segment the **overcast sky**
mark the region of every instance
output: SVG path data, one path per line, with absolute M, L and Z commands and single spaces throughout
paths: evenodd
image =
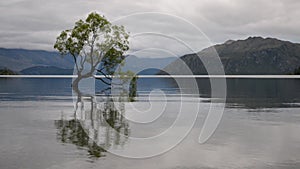
M 149 49 L 158 50 L 173 55 L 179 55 L 193 51 L 198 51 L 211 44 L 222 43 L 229 39 L 244 39 L 250 36 L 254 36 L 273 37 L 300 43 L 300 0 L 185 0 L 86 0 L 72 0 L 68 1 L 58 0 L 0 0 L 0 9 L 1 13 L 0 18 L 0 47 L 53 50 L 53 45 L 56 37 L 62 30 L 71 28 L 76 20 L 85 18 L 89 12 L 96 11 L 115 23 L 125 25 L 126 29 L 131 32 L 131 52 L 140 51 L 145 54 Z M 146 12 L 158 12 L 164 14 L 152 13 L 143 13 Z

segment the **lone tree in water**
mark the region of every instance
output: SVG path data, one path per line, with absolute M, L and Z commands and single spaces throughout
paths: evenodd
M 112 74 L 115 70 L 116 66 L 121 63 L 124 58 L 123 55 L 129 48 L 129 33 L 125 31 L 124 27 L 111 24 L 104 16 L 102 16 L 95 12 L 91 12 L 85 20 L 81 20 L 77 21 L 72 29 L 64 30 L 57 38 L 54 48 L 58 50 L 63 56 L 67 55 L 71 55 L 73 57 L 78 77 L 73 81 L 72 89 L 80 94 L 78 87 L 81 80 L 93 76 L 94 72 L 97 71 L 103 75 L 104 75 L 107 80 L 111 80 L 108 74 Z M 99 79 L 107 84 L 111 84 L 103 79 Z

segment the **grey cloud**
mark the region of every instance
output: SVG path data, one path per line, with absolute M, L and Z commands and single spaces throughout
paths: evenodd
M 12 47 L 51 50 L 56 37 L 61 31 L 72 27 L 75 21 L 81 18 L 85 18 L 88 13 L 92 11 L 97 11 L 105 16 L 112 21 L 116 19 L 133 13 L 142 12 L 161 12 L 182 17 L 199 27 L 209 39 L 202 34 L 198 32 L 190 25 L 179 19 L 165 18 L 164 16 L 144 17 L 132 17 L 116 23 L 124 24 L 132 34 L 142 31 L 158 31 L 159 33 L 178 38 L 185 42 L 195 50 L 200 50 L 210 45 L 210 40 L 214 43 L 220 43 L 230 39 L 240 39 L 256 35 L 280 38 L 296 42 L 300 42 L 299 20 L 300 14 L 299 10 L 300 4 L 299 0 L 192 0 L 188 1 L 176 0 L 155 0 L 151 1 L 147 0 L 134 1 L 130 0 L 74 0 L 70 1 L 48 0 L 10 0 L 10 1 L 0 1 L 0 9 L 1 13 L 0 18 L 0 47 Z M 148 47 L 163 47 L 179 55 L 190 52 L 189 51 L 170 41 L 162 40 L 157 37 L 148 37 L 146 38 L 140 38 L 133 42 L 133 51 L 144 49 Z
M 297 36 L 298 36 L 300 32 L 296 28 L 300 26 L 299 19 L 298 19 L 300 15 L 299 11 L 300 3 L 296 0 L 282 1 L 284 0 L 266 0 L 262 1 L 256 0 L 246 0 L 242 1 L 238 0 L 229 1 L 223 0 L 225 1 L 218 1 L 219 3 L 206 2 L 207 4 L 199 7 L 199 11 L 201 11 L 206 19 L 215 24 L 214 29 L 216 29 L 215 32 L 219 32 L 224 35 L 228 35 L 234 38 L 239 38 L 251 35 L 259 35 L 269 37 L 285 38 L 290 37 L 290 41 L 299 42 L 300 40 Z M 220 39 L 225 40 L 220 36 L 215 39 Z M 207 33 L 211 35 L 211 32 Z

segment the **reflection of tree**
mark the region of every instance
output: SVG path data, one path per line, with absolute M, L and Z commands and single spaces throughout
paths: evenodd
M 137 78 L 133 73 L 118 71 L 118 76 L 114 79 L 108 76 L 103 79 L 96 79 L 95 83 L 104 82 L 106 88 L 97 92 L 98 97 L 82 92 L 78 87 L 75 91 L 73 87 L 76 97 L 74 119 L 70 120 L 65 120 L 63 119 L 55 121 L 55 125 L 58 130 L 57 134 L 58 140 L 64 143 L 70 143 L 82 148 L 87 148 L 89 153 L 92 157 L 102 157 L 105 149 L 113 147 L 116 148 L 125 144 L 127 136 L 129 135 L 129 127 L 123 116 L 125 111 L 124 101 L 133 101 L 136 96 L 137 85 L 136 87 Z M 114 104 L 114 100 L 118 102 L 118 107 Z M 114 93 L 111 93 L 113 89 Z
M 58 129 L 57 134 L 57 139 L 63 143 L 70 143 L 75 145 L 80 148 L 86 147 L 88 152 L 89 153 L 91 157 L 103 157 L 102 152 L 105 152 L 105 150 L 92 141 L 82 127 L 79 121 L 79 120 L 74 119 L 70 120 L 66 120 L 62 119 L 60 120 L 56 120 L 55 123 L 56 128 Z
M 78 118 L 81 119 L 81 123 L 87 130 L 88 135 L 100 146 L 108 148 L 113 145 L 115 146 L 122 145 L 126 142 L 126 137 L 129 133 L 129 128 L 128 124 L 123 116 L 125 111 L 124 107 L 124 103 L 119 104 L 119 106 L 117 109 L 112 101 L 112 97 L 106 97 L 104 101 L 97 104 L 90 102 L 89 109 L 88 111 L 85 111 L 80 114 L 78 114 Z
M 118 147 L 123 145 L 126 143 L 127 139 L 126 139 L 129 134 L 129 127 L 127 121 L 123 118 L 124 108 L 124 104 L 120 104 L 118 110 L 115 107 L 110 97 L 105 100 L 107 101 L 97 104 L 93 101 L 85 101 L 84 109 L 81 113 L 77 114 L 77 118 L 72 119 L 68 120 L 63 119 L 55 121 L 55 125 L 58 130 L 57 133 L 57 139 L 63 143 L 70 143 L 75 145 L 79 148 L 87 148 L 88 153 L 92 157 L 102 157 L 105 150 L 104 148 Z

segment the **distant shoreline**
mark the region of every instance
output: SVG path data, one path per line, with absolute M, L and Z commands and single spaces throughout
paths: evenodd
M 254 78 L 271 79 L 300 79 L 300 75 L 137 75 L 139 79 L 140 78 L 227 78 L 225 79 L 240 78 L 250 79 Z M 78 76 L 76 75 L 0 75 L 0 78 L 75 78 Z M 96 78 L 104 78 L 104 76 L 98 75 L 93 76 Z

